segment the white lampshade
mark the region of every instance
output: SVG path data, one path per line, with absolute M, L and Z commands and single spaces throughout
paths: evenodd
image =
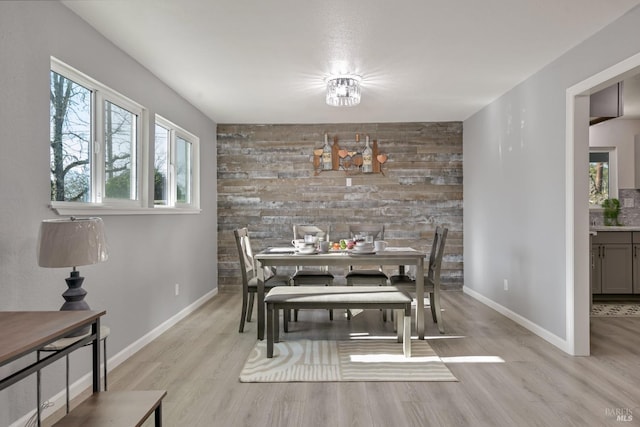
M 72 219 L 48 220 L 42 221 L 39 235 L 38 258 L 38 265 L 42 267 L 74 267 L 99 263 L 107 260 L 108 253 L 102 218 L 88 218 L 84 219 L 70 218 Z

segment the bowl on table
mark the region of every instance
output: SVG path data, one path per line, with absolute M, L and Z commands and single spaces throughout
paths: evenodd
M 353 248 L 352 251 L 357 253 L 360 252 L 372 252 L 374 251 L 374 247 L 373 243 L 358 242 Z
M 315 245 L 307 245 L 299 247 L 298 246 L 297 253 L 300 254 L 312 254 L 316 252 L 316 248 Z

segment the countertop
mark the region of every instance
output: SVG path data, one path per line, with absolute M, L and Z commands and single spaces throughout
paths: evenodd
M 591 226 L 590 229 L 590 233 L 594 232 L 607 231 L 640 231 L 640 226 L 607 226 L 601 225 L 599 226 Z

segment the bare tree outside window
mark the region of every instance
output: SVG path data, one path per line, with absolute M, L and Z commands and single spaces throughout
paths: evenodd
M 169 201 L 169 158 L 168 160 L 170 137 L 170 131 L 161 125 L 155 124 L 155 131 L 154 158 L 154 204 L 163 206 L 168 205 Z
M 609 198 L 609 153 L 603 152 L 590 152 L 589 167 L 589 201 L 590 205 L 594 205 L 601 206 L 604 201 Z
M 51 75 L 50 100 L 51 194 L 51 201 L 91 202 L 92 172 L 91 158 L 92 152 L 92 110 L 94 93 L 89 89 L 53 71 Z M 137 115 L 110 102 L 104 101 L 104 154 L 105 194 L 108 198 L 136 200 L 136 195 L 135 159 L 137 142 Z
M 178 208 L 182 211 L 199 209 L 199 138 L 167 119 L 156 114 L 155 133 L 148 135 L 145 131 L 149 126 L 148 110 L 144 106 L 51 56 L 50 89 L 50 190 L 51 207 L 60 213 L 73 215 L 85 211 L 86 205 L 91 205 L 91 209 L 107 209 L 116 214 L 128 213 L 134 210 L 145 210 L 152 207 Z M 153 201 L 147 199 L 151 194 L 153 189 Z M 173 209 L 161 209 L 169 214 Z M 153 167 L 153 181 L 150 176 Z
M 50 89 L 50 129 L 51 165 L 51 201 L 79 201 L 86 202 L 91 199 L 91 169 L 90 165 L 91 145 L 91 117 L 92 91 L 52 71 Z
M 191 192 L 192 188 L 191 176 L 192 168 L 191 164 L 192 160 L 192 150 L 191 143 L 180 137 L 176 137 L 176 179 L 177 195 L 176 200 L 180 203 L 191 203 Z
M 104 104 L 105 118 L 105 194 L 106 198 L 136 200 L 136 195 L 134 162 L 136 146 L 136 115 L 125 109 L 106 100 Z

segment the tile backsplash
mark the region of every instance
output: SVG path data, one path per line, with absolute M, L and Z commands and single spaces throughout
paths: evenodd
M 640 226 L 640 190 L 636 189 L 619 189 L 619 195 L 618 199 L 620 200 L 621 210 L 619 217 L 619 222 L 625 226 Z M 604 225 L 603 210 L 590 211 L 590 225 Z M 626 205 L 630 207 L 625 207 Z

